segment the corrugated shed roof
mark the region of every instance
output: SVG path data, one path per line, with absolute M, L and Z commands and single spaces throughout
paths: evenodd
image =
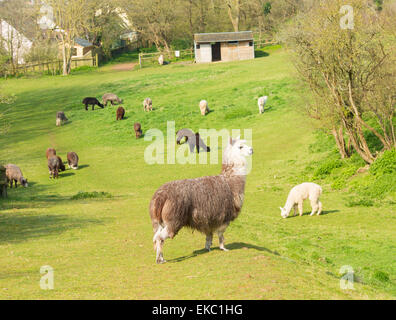
M 251 31 L 242 31 L 240 32 L 230 32 L 208 33 L 204 33 L 194 34 L 194 38 L 195 42 L 199 43 L 202 42 L 216 42 L 237 41 L 248 41 L 253 40 L 253 32 Z
M 94 45 L 89 41 L 85 39 L 79 38 L 75 38 L 74 42 L 75 40 L 75 44 L 76 43 L 81 46 L 84 47 L 89 47 Z

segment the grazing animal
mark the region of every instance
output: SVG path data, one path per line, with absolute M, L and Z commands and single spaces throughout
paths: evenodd
M 207 146 L 201 138 L 198 132 L 194 134 L 191 130 L 185 128 L 180 130 L 177 133 L 177 144 L 180 144 L 180 142 L 185 136 L 186 140 L 186 141 L 189 145 L 190 151 L 192 153 L 194 152 L 194 148 L 196 148 L 198 154 L 199 152 L 202 147 L 204 151 L 209 152 L 210 152 L 210 147 Z
M 134 128 L 136 139 L 140 138 L 142 135 L 141 124 L 137 122 L 135 123 L 134 124 Z
M 159 65 L 163 65 L 164 63 L 164 58 L 162 54 L 161 54 L 158 59 L 158 61 Z
M 149 98 L 145 98 L 143 102 L 144 110 L 145 111 L 152 111 L 153 107 L 152 109 L 152 100 Z
M 60 169 L 61 162 L 59 157 L 57 156 L 53 155 L 48 158 L 48 167 L 50 176 L 50 180 L 52 178 L 58 178 L 59 173 Z
M 78 165 L 79 159 L 78 155 L 74 152 L 68 152 L 67 156 L 68 166 L 70 168 L 75 170 L 78 169 Z
M 210 112 L 209 108 L 208 107 L 208 102 L 205 100 L 201 100 L 199 104 L 200 112 L 201 110 L 201 115 L 205 115 Z
M 105 93 L 102 98 L 102 102 L 104 106 L 107 106 L 109 101 L 110 101 L 112 106 L 113 105 L 116 103 L 118 104 L 123 103 L 123 100 L 118 97 L 117 95 L 110 93 Z
M 268 96 L 263 96 L 259 98 L 258 99 L 258 103 L 259 111 L 260 115 L 262 113 L 264 113 L 264 108 L 268 98 Z
M 50 156 L 55 155 L 56 155 L 56 150 L 52 148 L 48 148 L 46 151 L 46 158 L 48 159 Z
M 59 171 L 66 171 L 65 165 L 64 164 L 62 160 L 59 156 L 56 155 L 56 156 L 58 159 L 60 163 L 59 166 Z
M 13 181 L 15 184 L 15 188 L 17 188 L 17 184 L 18 182 L 24 187 L 28 187 L 28 183 L 27 179 L 24 178 L 22 173 L 19 167 L 13 164 L 7 164 L 6 166 L 5 164 L 7 183 L 11 184 L 10 185 L 11 189 L 13 185 Z
M 104 108 L 104 105 L 99 102 L 98 99 L 97 99 L 93 97 L 85 97 L 82 102 L 85 106 L 85 110 L 89 111 L 88 110 L 88 105 L 92 105 L 92 110 L 94 110 L 94 106 L 97 105 L 102 108 Z
M 121 120 L 123 119 L 125 114 L 125 110 L 124 108 L 120 106 L 120 108 L 119 106 L 116 112 L 116 120 Z
M 319 200 L 322 193 L 322 188 L 318 185 L 314 183 L 303 183 L 292 188 L 289 194 L 284 208 L 280 207 L 282 217 L 287 218 L 292 208 L 294 208 L 294 215 L 296 215 L 296 209 L 298 206 L 299 215 L 302 216 L 303 212 L 303 201 L 308 198 L 310 199 L 312 209 L 311 216 L 317 211 L 317 215 L 320 215 L 322 208 L 322 204 Z
M 68 121 L 67 117 L 66 117 L 64 112 L 62 111 L 58 111 L 56 115 L 56 126 L 61 126 L 64 122 Z
M 192 179 L 173 181 L 162 185 L 155 193 L 150 203 L 149 210 L 154 233 L 153 241 L 156 252 L 156 262 L 161 263 L 165 262 L 162 251 L 165 239 L 175 237 L 182 227 L 187 227 L 198 230 L 206 235 L 206 241 L 205 248 L 209 251 L 212 243 L 213 233 L 217 232 L 219 239 L 220 249 L 226 251 L 223 234 L 231 221 L 237 218 L 243 204 L 247 162 L 245 158 L 253 153 L 253 149 L 245 144 L 245 140 L 231 139 L 223 154 L 223 160 L 222 171 L 220 175 L 203 177 Z

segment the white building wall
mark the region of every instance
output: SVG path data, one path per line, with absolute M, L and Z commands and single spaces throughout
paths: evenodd
M 1 20 L 0 28 L 0 32 L 2 44 L 4 48 L 8 51 L 9 49 L 9 45 L 13 44 L 12 45 L 14 53 L 13 52 L 14 59 L 17 59 L 19 64 L 25 63 L 24 56 L 26 54 L 30 51 L 33 44 L 30 40 L 20 33 L 12 26 L 5 21 Z

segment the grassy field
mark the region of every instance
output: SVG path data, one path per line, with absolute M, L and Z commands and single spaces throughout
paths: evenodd
M 304 89 L 299 86 L 287 53 L 277 47 L 253 61 L 199 65 L 172 64 L 159 68 L 114 72 L 109 66 L 88 72 L 78 72 L 66 77 L 50 77 L 17 79 L 0 82 L 2 91 L 16 95 L 15 104 L 2 107 L 9 130 L 8 134 L 0 137 L 0 157 L 4 162 L 18 164 L 29 181 L 29 187 L 9 190 L 9 199 L 0 201 L 0 298 L 5 299 L 373 299 L 394 299 L 396 295 L 396 269 L 395 206 L 390 203 L 379 207 L 346 207 L 343 190 L 335 191 L 323 184 L 323 216 L 309 217 L 310 207 L 306 202 L 304 217 L 281 218 L 279 207 L 283 205 L 290 190 L 308 164 L 323 155 L 308 151 L 316 141 L 314 125 L 300 111 L 305 104 Z M 239 218 L 226 230 L 225 239 L 229 252 L 219 251 L 216 237 L 212 252 L 204 252 L 205 236 L 184 228 L 174 240 L 167 240 L 164 249 L 166 264 L 156 265 L 152 242 L 152 230 L 148 210 L 149 202 L 155 190 L 166 181 L 216 174 L 220 171 L 221 165 L 182 165 L 178 164 L 148 165 L 144 160 L 144 150 L 151 143 L 134 137 L 133 122 L 140 121 L 144 132 L 153 127 L 165 131 L 168 120 L 175 121 L 176 128 L 253 129 L 253 168 L 247 180 L 244 206 Z M 67 151 L 76 151 L 80 157 L 80 169 L 62 172 L 58 181 L 49 180 L 44 151 L 53 146 L 65 161 Z M 126 119 L 118 123 L 115 119 L 115 107 L 86 112 L 81 102 L 86 95 L 100 97 L 107 92 L 114 92 L 124 99 Z M 49 265 L 55 270 L 54 290 L 40 290 L 40 266 Z M 354 290 L 340 290 L 340 267 L 350 265 L 355 272 Z M 263 94 L 270 95 L 268 110 L 259 116 L 256 98 Z M 62 127 L 55 127 L 55 112 L 64 110 L 70 121 Z M 200 116 L 198 102 L 205 98 L 213 111 L 205 117 Z M 142 112 L 142 100 L 148 96 L 153 99 L 154 112 Z M 107 192 L 99 198 L 84 198 L 79 192 Z

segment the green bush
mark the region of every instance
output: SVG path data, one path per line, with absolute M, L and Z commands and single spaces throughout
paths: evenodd
M 372 279 L 376 280 L 377 281 L 385 283 L 390 281 L 389 275 L 383 271 L 377 270 L 375 271 L 374 271 L 372 275 Z
M 377 176 L 396 172 L 396 150 L 394 149 L 392 150 L 388 150 L 383 153 L 382 156 L 377 159 L 370 167 L 370 173 Z
M 347 201 L 346 206 L 349 207 L 355 207 L 357 206 L 370 207 L 374 205 L 374 203 L 372 200 L 368 199 L 357 199 L 351 198 Z
M 323 178 L 328 175 L 331 174 L 334 169 L 342 167 L 343 164 L 341 160 L 337 159 L 332 159 L 334 160 L 329 160 L 320 165 L 314 172 L 314 176 L 313 177 L 314 179 L 318 179 Z
M 337 190 L 345 188 L 347 185 L 348 179 L 354 175 L 357 169 L 357 167 L 353 166 L 349 166 L 347 167 L 342 169 L 339 176 L 336 177 L 331 185 L 332 189 L 336 189 Z
M 387 175 L 380 176 L 376 178 L 374 182 L 358 189 L 358 193 L 362 194 L 363 196 L 372 198 L 377 199 L 382 199 L 388 194 L 396 191 L 396 175 L 394 174 L 385 174 Z
M 94 198 L 111 198 L 112 196 L 112 195 L 106 192 L 96 192 L 98 191 L 90 192 L 83 192 L 81 191 L 71 197 L 71 200 L 91 199 Z

